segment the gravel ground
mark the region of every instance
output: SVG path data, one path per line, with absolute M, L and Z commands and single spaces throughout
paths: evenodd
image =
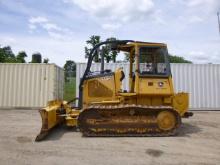
M 153 164 L 151 165 L 161 164 L 165 165 L 180 164 L 216 165 L 220 165 L 220 112 L 195 112 L 193 117 L 189 119 L 183 119 L 183 124 L 179 130 L 179 133 L 177 137 L 147 137 L 95 138 L 88 138 L 82 137 L 80 132 L 76 132 L 72 129 L 64 127 L 56 128 L 46 140 L 41 142 L 34 142 L 35 137 L 39 131 L 41 126 L 41 120 L 37 111 L 33 110 L 0 110 L 0 164 L 4 165 L 11 164 L 21 165 L 30 164 L 38 165 L 41 164 L 49 164 L 58 165 L 62 164 L 103 165 L 120 165 L 125 164 L 140 165 Z

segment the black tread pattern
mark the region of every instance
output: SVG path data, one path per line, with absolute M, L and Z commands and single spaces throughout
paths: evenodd
M 177 131 L 181 123 L 181 118 L 177 111 L 174 110 L 173 107 L 169 106 L 155 106 L 133 105 L 115 105 L 111 106 L 111 105 L 106 106 L 102 105 L 95 105 L 84 109 L 80 114 L 78 120 L 78 125 L 80 129 L 80 130 L 83 134 L 83 136 L 94 137 L 122 137 L 126 136 L 127 137 L 131 137 L 154 136 L 158 137 L 163 136 L 171 136 L 176 135 Z M 132 109 L 140 115 L 145 115 L 145 116 L 149 115 L 155 117 L 162 111 L 168 111 L 172 112 L 175 116 L 177 121 L 174 129 L 168 131 L 160 130 L 159 132 L 154 130 L 158 129 L 158 125 L 150 125 L 146 126 L 146 128 L 150 128 L 152 130 L 150 132 L 146 132 L 142 133 L 138 132 L 138 127 L 136 132 L 132 131 L 129 132 L 129 125 L 123 127 L 122 125 L 118 124 L 118 126 L 115 126 L 114 129 L 121 128 L 119 127 L 128 128 L 128 131 L 123 133 L 117 133 L 116 131 L 112 131 L 112 130 L 100 132 L 92 131 L 91 127 L 92 128 L 97 128 L 97 126 L 87 124 L 86 121 L 89 118 L 103 119 L 103 115 L 105 118 L 107 112 L 109 115 L 109 112 L 114 114 L 115 115 L 120 115 L 122 118 L 124 113 L 125 114 L 131 109 Z M 102 127 L 103 128 L 113 127 L 111 125 L 104 124 Z M 112 116 L 108 116 L 106 117 L 111 117 Z

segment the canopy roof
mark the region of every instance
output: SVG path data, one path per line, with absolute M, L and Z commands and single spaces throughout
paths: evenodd
M 150 47 L 165 47 L 166 49 L 167 45 L 163 43 L 146 42 L 138 41 L 133 41 L 135 42 L 130 42 L 126 44 L 122 45 L 119 46 L 118 49 L 123 51 L 130 52 L 131 50 L 132 49 L 136 46 L 143 47 L 141 46 L 145 47 L 143 46 Z

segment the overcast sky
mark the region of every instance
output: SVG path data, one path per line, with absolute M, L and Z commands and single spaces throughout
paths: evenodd
M 28 54 L 29 58 L 27 60 L 29 61 L 33 52 L 40 52 L 44 58 L 49 58 L 51 63 L 55 63 L 61 66 L 68 60 L 73 60 L 77 62 L 84 62 L 84 51 L 85 41 L 92 35 L 100 35 L 103 40 L 109 37 L 115 37 L 119 39 L 129 39 L 141 41 L 158 42 L 163 42 L 168 44 L 169 53 L 185 57 L 186 59 L 191 60 L 195 63 L 220 63 L 220 36 L 218 30 L 217 11 L 220 11 L 220 0 L 0 0 L 0 46 L 10 45 L 15 53 L 24 49 Z

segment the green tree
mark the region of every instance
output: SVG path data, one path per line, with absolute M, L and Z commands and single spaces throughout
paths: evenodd
M 130 54 L 126 52 L 124 53 L 125 57 L 124 55 L 124 61 L 127 62 L 129 61 L 130 55 Z
M 171 63 L 193 63 L 191 61 L 187 60 L 183 57 L 174 55 L 170 55 L 170 53 L 168 56 L 170 64 Z M 125 53 L 125 56 L 124 61 L 128 62 L 129 60 L 129 53 Z
M 75 62 L 71 60 L 67 60 L 64 66 L 65 74 L 65 81 L 67 81 L 67 77 L 75 77 L 76 75 L 76 63 Z
M 44 61 L 42 62 L 47 64 L 49 61 L 49 59 L 48 58 L 44 58 L 43 60 Z
M 111 50 L 111 44 L 105 46 L 107 50 L 105 51 L 107 51 L 105 55 L 104 53 L 106 61 L 108 63 L 111 61 L 115 63 L 116 62 L 116 58 L 118 54 L 118 51 L 116 50 Z M 118 40 L 114 37 L 109 37 L 111 38 L 107 38 L 106 41 L 114 41 Z
M 104 55 L 104 58 L 107 63 L 109 63 L 111 61 L 116 62 L 116 58 L 118 54 L 119 53 L 115 50 L 111 51 L 111 44 L 108 44 L 102 47 Z M 95 45 L 101 42 L 101 37 L 96 35 L 92 35 L 94 36 L 91 36 L 89 40 L 86 41 L 87 45 L 85 48 L 85 58 L 88 58 L 90 52 Z M 97 50 L 95 53 L 95 56 L 93 60 L 95 62 L 99 62 L 101 61 L 101 57 L 99 57 L 99 53 Z M 107 38 L 106 41 L 114 41 L 117 39 L 113 37 L 109 37 L 111 38 Z
M 89 40 L 86 41 L 87 46 L 85 48 L 85 58 L 88 58 L 91 51 L 93 47 L 97 44 L 101 42 L 101 38 L 100 40 L 101 37 L 97 35 L 92 35 Z M 95 62 L 100 62 L 99 53 L 97 50 L 95 53 L 95 56 L 93 60 Z
M 16 63 L 16 58 L 10 46 L 6 46 L 2 48 L 0 46 L 0 62 L 3 63 Z
M 5 60 L 5 56 L 4 51 L 0 46 L 0 63 L 3 63 Z
M 187 60 L 183 57 L 178 56 L 169 54 L 169 59 L 170 63 L 193 63 L 191 61 Z
M 105 46 L 104 46 L 100 49 L 102 49 L 101 52 L 102 53 L 104 54 L 104 59 L 108 64 L 111 60 L 111 58 L 109 54 L 109 47 Z M 102 55 L 102 54 L 101 53 L 101 55 Z
M 22 51 L 18 52 L 18 53 L 16 57 L 17 64 L 18 63 L 26 63 L 25 59 L 27 56 L 26 52 L 25 51 Z

